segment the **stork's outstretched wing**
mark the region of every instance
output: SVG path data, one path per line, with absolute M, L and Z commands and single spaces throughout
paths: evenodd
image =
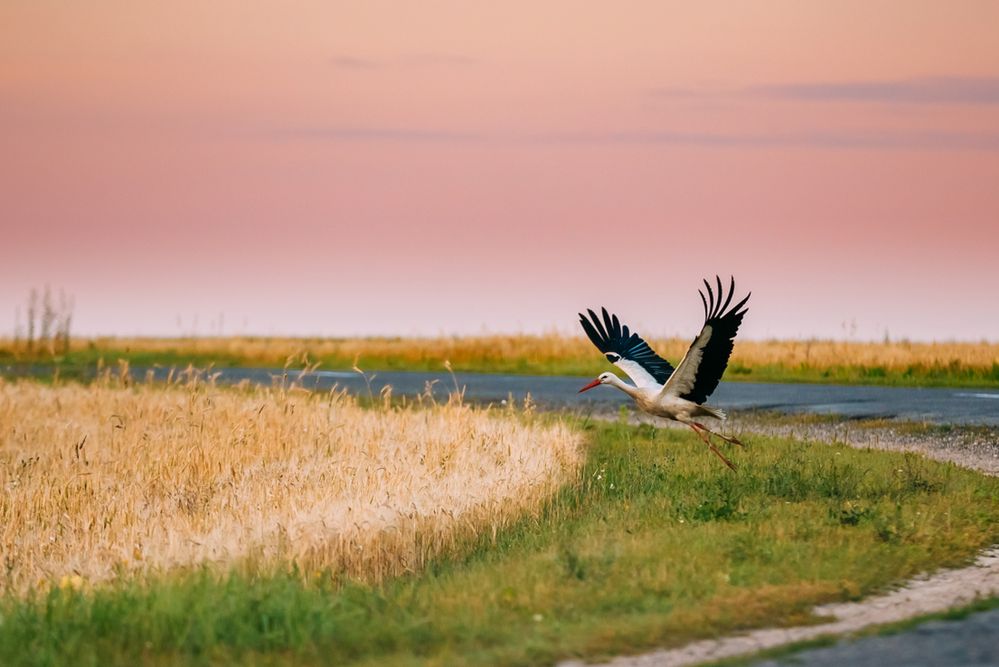
M 662 390 L 662 395 L 674 395 L 701 405 L 716 388 L 725 370 L 733 348 L 733 341 L 747 309 L 743 308 L 752 293 L 730 308 L 735 286 L 733 277 L 726 298 L 720 278 L 716 276 L 717 300 L 708 281 L 704 281 L 709 298 L 699 291 L 704 306 L 705 322 L 699 334 L 694 340 L 683 359 Z
M 588 337 L 599 350 L 604 353 L 609 361 L 623 370 L 638 387 L 661 385 L 667 381 L 675 369 L 670 363 L 657 355 L 647 343 L 637 334 L 630 332 L 627 325 L 622 326 L 616 315 L 609 314 L 606 308 L 602 308 L 603 323 L 593 310 L 587 310 L 590 319 L 579 313 L 581 324 Z

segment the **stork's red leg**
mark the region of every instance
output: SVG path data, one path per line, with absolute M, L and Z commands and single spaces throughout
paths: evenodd
M 695 423 L 687 423 L 694 431 L 705 443 L 712 452 L 727 466 L 733 471 L 737 470 L 736 466 L 724 456 L 702 431 L 698 429 L 700 425 Z M 699 428 L 706 432 L 707 429 Z
M 725 441 L 743 448 L 745 448 L 745 445 L 735 437 L 725 435 L 721 433 L 713 431 L 709 429 L 702 424 L 695 422 L 696 426 L 710 434 L 718 437 Z

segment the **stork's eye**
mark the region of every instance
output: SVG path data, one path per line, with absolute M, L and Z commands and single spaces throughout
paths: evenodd
M 614 363 L 620 359 L 620 355 L 613 353 L 607 353 L 605 356 L 610 363 Z

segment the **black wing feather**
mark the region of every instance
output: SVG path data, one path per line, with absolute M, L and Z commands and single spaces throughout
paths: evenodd
M 609 337 L 607 333 L 604 329 L 602 324 L 598 316 L 594 313 L 592 309 L 588 309 L 587 313 L 588 312 L 593 323 L 595 325 L 596 331 L 601 338 L 606 339 Z
M 700 363 L 696 371 L 694 384 L 690 391 L 679 396 L 699 404 L 704 403 L 717 386 L 726 368 L 733 349 L 735 336 L 748 309 L 744 307 L 751 293 L 728 309 L 735 289 L 734 278 L 732 278 L 727 298 L 725 298 L 720 278 L 716 276 L 718 292 L 717 302 L 708 281 L 703 281 L 710 297 L 706 300 L 701 292 L 701 297 L 705 304 L 706 316 L 704 326 L 711 326 L 711 334 L 703 349 Z
M 585 332 L 591 341 L 600 351 L 605 353 L 610 351 L 605 344 L 606 337 L 601 335 L 584 315 L 580 314 L 580 322 Z
M 606 308 L 602 308 L 602 319 L 591 309 L 587 310 L 589 318 L 580 313 L 580 323 L 585 333 L 598 350 L 605 354 L 612 352 L 623 358 L 639 363 L 659 384 L 665 384 L 674 370 L 673 366 L 666 360 L 657 355 L 651 347 L 637 334 L 631 333 L 627 325 L 622 325 L 617 316 L 609 313 Z

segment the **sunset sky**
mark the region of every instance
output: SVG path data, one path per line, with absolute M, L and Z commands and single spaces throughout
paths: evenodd
M 3 0 L 0 17 L 0 336 L 11 336 L 32 287 L 62 288 L 76 296 L 74 331 L 81 334 L 263 334 L 324 335 L 576 331 L 576 311 L 605 304 L 648 335 L 694 335 L 703 314 L 696 290 L 702 277 L 735 274 L 740 289 L 754 291 L 742 333 L 749 337 L 825 337 L 999 340 L 999 1 L 724 2 L 182 2 Z

